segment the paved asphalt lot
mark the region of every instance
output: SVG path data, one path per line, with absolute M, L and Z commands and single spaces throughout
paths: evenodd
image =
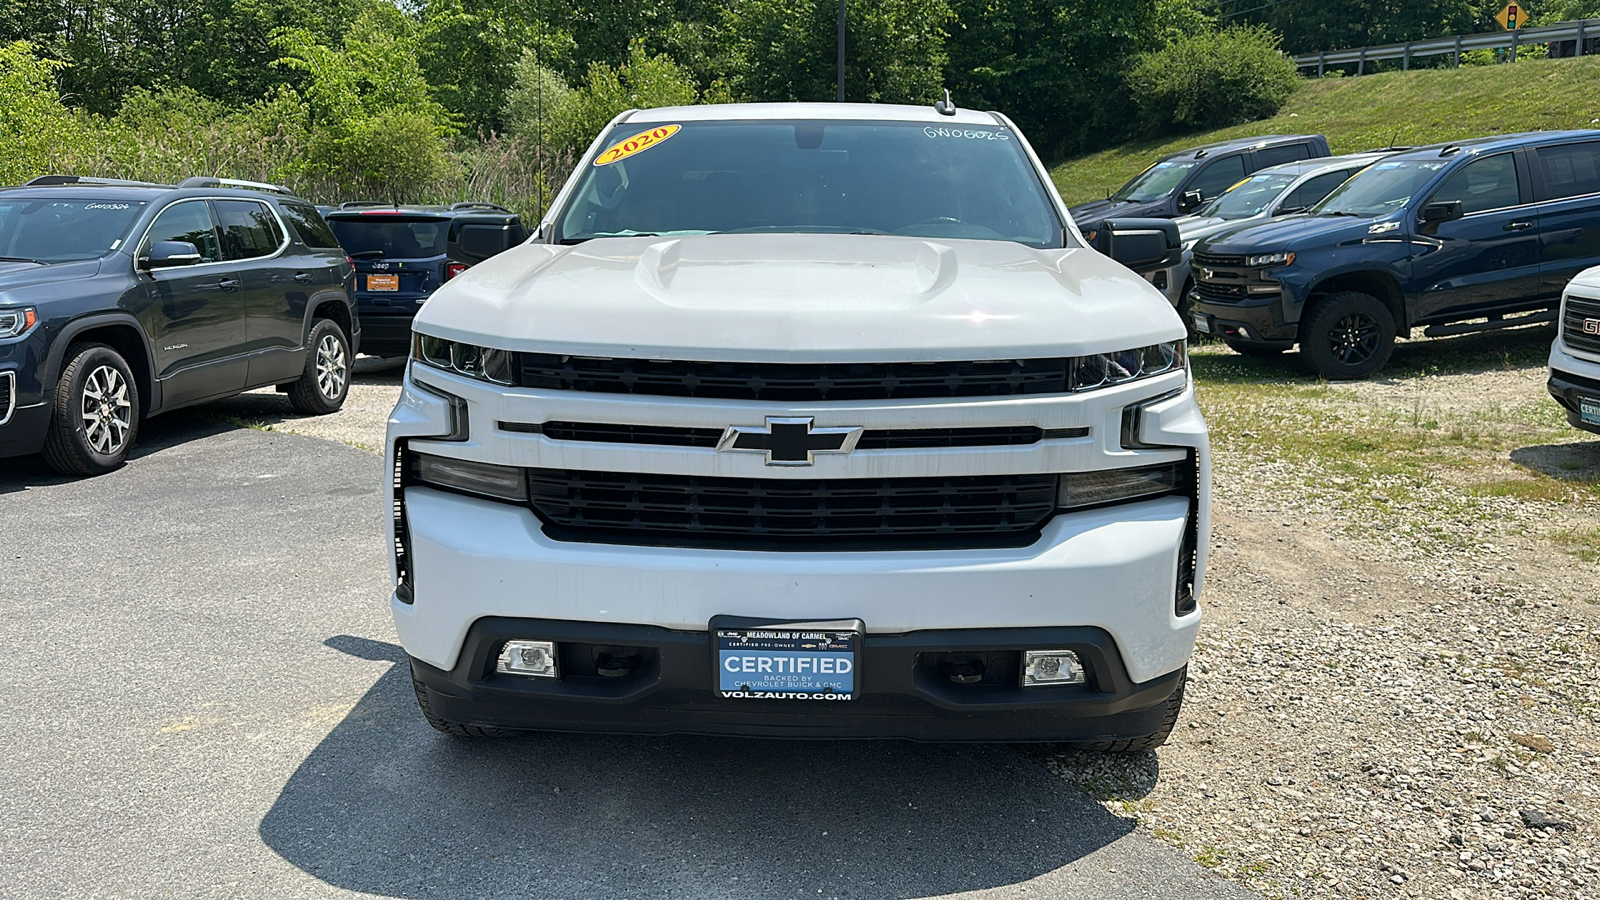
M 6 761 L 0 769 L 0 897 L 318 897 L 363 894 L 400 897 L 922 897 L 926 896 L 1154 898 L 1247 897 L 1051 776 L 1033 754 L 1014 747 L 540 735 L 474 744 L 436 735 L 417 713 L 388 615 L 378 456 L 333 440 L 231 427 L 203 409 L 151 420 L 128 467 L 97 480 L 62 480 L 35 459 L 0 461 L 0 533 L 6 536 L 0 587 L 0 697 Z

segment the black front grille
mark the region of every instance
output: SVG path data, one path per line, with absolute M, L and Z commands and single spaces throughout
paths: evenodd
M 1205 281 L 1197 281 L 1195 286 L 1197 295 L 1204 301 L 1233 304 L 1241 302 L 1248 295 L 1244 285 L 1219 284 Z
M 1192 260 L 1195 265 L 1211 267 L 1244 267 L 1247 259 L 1241 255 L 1218 255 L 1195 253 Z
M 526 353 L 519 355 L 519 385 L 528 388 L 626 394 L 768 401 L 829 401 L 1008 396 L 1067 392 L 1072 361 L 1065 358 L 939 362 L 789 364 L 597 358 Z
M 561 540 L 698 547 L 794 550 L 915 548 L 936 549 L 990 546 L 1021 546 L 1033 541 L 1056 507 L 1058 478 L 1049 474 L 931 478 L 820 479 L 754 479 L 537 469 L 529 471 L 532 503 L 550 537 Z
M 1052 438 L 1083 437 L 1089 432 L 1086 428 L 1053 429 L 1048 432 L 1035 426 L 1003 426 L 997 427 L 917 429 L 878 429 L 865 431 L 855 449 L 886 450 L 1026 445 L 1036 443 L 1048 436 Z M 541 425 L 501 422 L 498 426 L 503 430 L 521 433 L 541 433 L 553 440 L 600 443 L 614 443 L 705 448 L 716 448 L 723 434 L 720 429 L 662 426 L 567 422 L 546 422 Z
M 1562 319 L 1562 340 L 1570 347 L 1589 352 L 1600 353 L 1600 301 L 1570 296 L 1566 297 Z M 1596 329 L 1591 331 L 1585 328 Z
M 15 400 L 14 394 L 15 390 L 15 375 L 9 372 L 0 373 L 0 424 L 8 421 L 13 411 Z

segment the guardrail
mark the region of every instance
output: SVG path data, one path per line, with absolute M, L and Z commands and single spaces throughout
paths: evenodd
M 1465 50 L 1510 48 L 1510 60 L 1515 61 L 1517 48 L 1524 45 L 1572 42 L 1572 53 L 1552 54 L 1562 56 L 1581 56 L 1585 54 L 1585 44 L 1600 38 L 1600 17 L 1508 31 L 1464 35 L 1302 55 L 1294 58 L 1301 69 L 1314 68 L 1320 78 L 1328 67 L 1357 64 L 1357 75 L 1365 74 L 1366 62 L 1399 59 L 1403 61 L 1402 69 L 1409 69 L 1412 59 L 1417 57 L 1452 54 L 1452 67 L 1459 67 L 1461 53 Z

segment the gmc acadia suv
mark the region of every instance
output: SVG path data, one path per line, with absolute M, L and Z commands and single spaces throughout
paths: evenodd
M 25 186 L 0 190 L 0 458 L 43 452 L 47 464 L 66 474 L 97 475 L 121 467 L 145 416 L 276 384 L 300 413 L 323 414 L 340 409 L 348 390 L 349 366 L 360 340 L 359 321 L 348 294 L 351 264 L 312 205 L 275 186 L 197 176 L 176 186 L 46 175 Z
M 1210 520 L 1208 442 L 1187 367 L 1184 325 L 1164 298 L 1137 274 L 1083 243 L 1038 158 L 1005 116 L 958 109 L 835 104 L 712 105 L 627 112 L 612 122 L 581 160 L 532 239 L 455 277 L 416 313 L 414 350 L 387 436 L 394 615 L 423 713 L 437 730 L 468 736 L 520 729 L 1007 741 L 1069 740 L 1114 750 L 1159 746 L 1176 720 L 1196 634 Z M 1121 222 L 1111 255 L 1170 267 L 1179 247 L 1170 220 Z

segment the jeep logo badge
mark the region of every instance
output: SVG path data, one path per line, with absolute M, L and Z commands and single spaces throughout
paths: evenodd
M 1588 318 L 1583 320 L 1582 327 L 1583 333 L 1591 335 L 1600 335 L 1600 319 Z
M 821 452 L 834 453 L 850 453 L 863 433 L 862 427 L 813 428 L 812 417 L 767 417 L 765 427 L 749 426 L 729 426 L 716 447 L 720 451 L 761 452 L 766 454 L 765 465 L 808 466 L 814 464 L 814 454 Z

